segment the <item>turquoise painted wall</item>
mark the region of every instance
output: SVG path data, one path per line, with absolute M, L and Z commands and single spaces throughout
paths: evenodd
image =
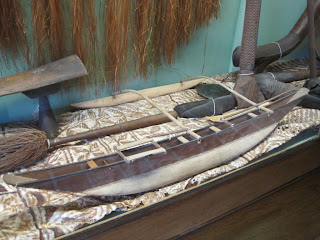
M 175 83 L 186 77 L 191 76 L 205 75 L 211 76 L 228 72 L 234 70 L 231 58 L 233 49 L 241 43 L 241 38 L 243 23 L 245 0 L 222 0 L 220 19 L 211 22 L 209 29 L 204 28 L 197 31 L 195 35 L 191 38 L 189 45 L 180 49 L 176 52 L 175 63 L 170 67 L 164 65 L 158 69 L 157 73 L 150 76 L 147 81 L 139 78 L 134 80 L 133 73 L 129 78 L 126 85 L 121 87 L 124 88 L 140 89 L 168 84 Z M 279 40 L 287 34 L 296 22 L 306 7 L 306 0 L 295 0 L 293 5 L 293 0 L 263 0 L 258 43 L 259 45 Z M 22 94 L 18 93 L 7 96 L 0 97 L 0 123 L 16 121 L 25 121 L 33 118 L 33 113 L 37 107 L 39 101 L 30 99 Z M 48 97 L 53 108 L 57 114 L 61 113 L 67 110 L 70 103 L 88 100 L 95 98 L 94 89 L 87 89 L 85 93 L 80 97 L 74 89 L 70 89 L 70 93 L 64 96 L 60 94 L 55 94 Z M 289 58 L 307 55 L 307 44 L 306 39 L 294 52 L 286 58 Z M 98 97 L 109 96 L 111 92 L 108 86 L 99 93 Z M 6 72 L 1 73 L 1 77 L 16 73 L 13 67 Z M 26 67 L 22 65 L 22 70 Z

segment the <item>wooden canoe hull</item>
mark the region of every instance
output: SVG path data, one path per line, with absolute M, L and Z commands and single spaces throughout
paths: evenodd
M 272 125 L 229 143 L 197 155 L 157 169 L 143 174 L 137 175 L 94 188 L 84 191 L 85 194 L 92 195 L 107 195 L 111 196 L 116 195 L 120 195 L 133 194 L 147 191 L 158 188 L 191 176 L 222 164 L 248 151 L 260 142 L 273 131 L 277 124 L 275 123 Z
M 303 95 L 300 94 L 300 97 L 294 96 L 288 101 L 289 97 L 274 104 L 273 114 L 263 113 L 253 118 L 249 117 L 247 114 L 236 118 L 230 121 L 235 124 L 216 133 L 207 128 L 197 131 L 202 136 L 200 142 L 195 139 L 185 143 L 166 148 L 166 154 L 153 155 L 138 159 L 131 163 L 120 161 L 113 164 L 103 165 L 93 168 L 87 169 L 76 167 L 86 163 L 77 163 L 70 166 L 64 166 L 14 175 L 5 175 L 4 179 L 7 183 L 25 187 L 43 189 L 66 192 L 80 192 L 92 195 L 117 195 L 137 193 L 154 189 L 186 178 L 229 161 L 243 153 L 249 150 L 261 141 L 275 128 L 277 124 L 295 105 L 299 103 Z M 112 154 L 105 157 L 108 158 L 116 157 L 120 158 L 119 154 Z M 173 139 L 158 143 L 163 146 L 167 143 L 177 139 Z M 63 170 L 71 167 L 73 172 Z M 20 177 L 29 177 L 28 179 L 18 178 Z

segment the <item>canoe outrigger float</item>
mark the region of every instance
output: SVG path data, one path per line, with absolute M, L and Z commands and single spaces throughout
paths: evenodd
M 250 150 L 270 134 L 276 127 L 278 123 L 293 107 L 297 105 L 308 92 L 308 89 L 303 88 L 299 90 L 294 89 L 259 104 L 253 104 L 251 108 L 244 109 L 220 119 L 221 121 L 204 128 L 194 131 L 189 130 L 176 120 L 183 132 L 176 136 L 166 140 L 156 142 L 151 138 L 144 139 L 115 147 L 115 153 L 71 164 L 44 169 L 4 175 L 4 181 L 9 184 L 24 187 L 66 192 L 79 192 L 90 195 L 122 195 L 133 194 L 152 190 L 184 179 L 227 162 Z

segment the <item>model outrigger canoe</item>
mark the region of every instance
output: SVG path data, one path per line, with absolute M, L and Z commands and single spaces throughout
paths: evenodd
M 251 149 L 269 135 L 276 127 L 278 123 L 293 107 L 297 105 L 308 92 L 308 89 L 303 89 L 290 91 L 268 100 L 267 105 L 256 105 L 239 113 L 229 116 L 220 122 L 193 132 L 189 130 L 178 136 L 157 143 L 152 139 L 146 139 L 115 147 L 116 152 L 105 156 L 99 157 L 76 163 L 39 170 L 12 174 L 5 174 L 3 179 L 6 183 L 24 187 L 67 192 L 80 192 L 90 195 L 127 195 L 152 190 L 181 180 L 227 162 Z

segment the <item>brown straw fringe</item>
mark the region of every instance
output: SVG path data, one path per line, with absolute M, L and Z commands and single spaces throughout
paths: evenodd
M 205 24 L 208 28 L 209 22 L 213 17 L 214 19 L 218 18 L 220 10 L 221 2 L 221 0 L 198 0 L 197 3 L 195 18 L 195 28 L 197 28 L 201 27 Z
M 48 8 L 46 6 L 46 2 L 44 1 L 32 0 L 31 6 L 32 16 L 33 30 L 34 52 L 34 65 L 37 66 L 45 64 L 47 62 L 45 52 L 48 51 L 48 40 L 47 23 L 46 25 Z
M 120 74 L 119 64 L 120 62 L 121 42 L 121 30 L 118 28 L 121 28 L 120 15 L 121 17 L 121 4 L 117 4 L 117 0 L 108 0 L 106 4 L 105 24 L 106 32 L 106 39 L 105 48 L 107 64 L 106 69 L 107 67 L 107 74 L 111 83 L 114 89 Z
M 127 69 L 129 61 L 129 48 L 130 40 L 129 42 L 131 31 L 130 33 L 130 29 L 131 25 L 130 24 L 133 18 L 132 9 L 132 1 L 130 0 L 124 0 L 123 20 L 123 32 L 122 49 L 122 55 L 123 73 L 123 77 L 126 77 L 127 75 Z
M 194 26 L 194 19 L 195 15 L 194 8 L 196 1 L 192 0 L 179 0 L 179 3 L 177 21 L 178 26 L 177 29 L 177 44 L 179 47 L 184 44 L 188 44 L 189 42 L 190 37 L 195 27 Z
M 98 80 L 99 75 L 97 74 L 100 73 L 99 69 L 101 62 L 99 57 L 98 59 L 99 46 L 97 26 L 97 19 L 95 11 L 95 1 L 89 0 L 84 0 L 84 5 L 85 11 L 84 15 L 85 21 L 85 30 L 86 40 L 85 38 L 86 46 L 86 67 L 88 72 L 88 76 L 86 79 L 89 83 L 95 86 L 95 90 L 96 96 L 101 88 Z
M 85 14 L 86 30 L 88 34 L 87 45 L 87 52 L 89 53 L 87 58 L 88 64 L 87 63 L 88 69 L 88 71 L 92 73 L 95 69 L 97 67 L 96 60 L 99 44 L 97 36 L 97 22 L 95 14 L 95 1 L 89 0 L 84 0 L 85 6 Z
M 152 64 L 154 65 L 154 69 L 161 65 L 161 58 L 163 58 L 166 64 L 171 65 L 174 61 L 174 57 L 177 46 L 180 47 L 189 43 L 189 40 L 195 30 L 204 25 L 208 26 L 211 18 L 217 18 L 219 14 L 220 8 L 221 0 L 202 0 L 198 1 L 190 0 L 166 0 L 168 1 L 159 0 L 155 2 L 155 11 L 152 41 Z
M 151 21 L 154 12 L 153 9 L 153 2 L 148 0 L 136 0 L 135 15 L 134 42 L 133 46 L 136 57 L 135 65 L 136 73 L 139 73 L 142 77 L 146 79 L 148 74 L 148 48 L 151 42 L 151 35 L 153 31 Z
M 66 52 L 64 41 L 63 30 L 62 26 L 64 24 L 62 20 L 61 1 L 59 0 L 49 0 L 48 7 L 49 7 L 48 12 L 49 17 L 48 22 L 49 20 L 48 29 L 48 38 L 51 50 L 51 59 L 54 61 L 59 59 L 65 56 Z
M 60 0 L 46 0 L 40 1 L 36 0 L 32 0 L 31 11 L 32 11 L 32 15 L 34 46 L 34 65 L 37 66 L 41 65 L 60 59 L 66 55 L 65 38 L 63 34 L 63 29 L 62 8 Z
M 163 15 L 164 9 L 164 1 L 160 0 L 155 1 L 155 8 L 154 13 L 155 11 L 154 22 L 154 30 L 152 36 L 152 40 L 151 44 L 152 48 L 151 52 L 152 56 L 152 62 L 155 72 L 157 68 L 157 67 L 161 65 L 162 47 L 162 34 L 164 23 Z
M 86 44 L 86 40 L 85 36 L 87 33 L 88 29 L 85 28 L 85 1 L 81 0 L 71 0 L 72 18 L 72 41 L 73 53 L 77 54 L 82 61 L 85 66 L 86 66 L 91 63 L 90 60 L 91 56 L 91 52 L 88 51 Z M 90 75 L 86 77 L 82 77 L 77 79 L 77 83 L 80 87 L 80 95 L 84 91 L 89 83 L 90 83 L 91 75 Z M 67 85 L 75 83 L 71 82 Z M 93 34 L 95 33 L 90 33 Z
M 167 0 L 165 6 L 164 18 L 163 39 L 162 43 L 163 55 L 164 59 L 167 64 L 171 66 L 174 60 L 174 56 L 177 43 L 177 13 L 179 0 Z
M 89 0 L 75 0 L 67 1 L 72 11 L 72 31 L 68 31 L 68 26 L 61 10 L 66 11 L 61 0 L 32 0 L 32 16 L 34 32 L 34 58 L 36 65 L 44 64 L 66 55 L 66 42 L 71 40 L 71 48 L 81 59 L 87 68 L 91 79 L 86 79 L 92 84 L 101 89 L 98 83 L 106 83 L 105 76 L 114 90 L 118 90 L 126 77 L 131 66 L 135 67 L 135 73 L 147 79 L 150 64 L 155 71 L 162 62 L 169 65 L 173 64 L 177 48 L 189 43 L 190 38 L 197 28 L 209 25 L 210 18 L 218 18 L 221 0 L 133 0 L 108 0 L 100 1 L 103 11 L 103 19 L 100 23 L 100 15 L 97 16 L 95 9 L 97 1 Z M 101 27 L 102 41 L 98 42 L 98 23 Z M 86 87 L 86 83 L 83 79 L 80 84 L 80 94 Z M 104 51 L 99 51 L 100 47 Z M 0 50 L 2 51 L 2 44 Z
M 128 0 L 124 0 L 120 1 L 116 0 L 108 0 L 106 5 L 105 22 L 105 28 L 106 38 L 105 47 L 107 67 L 107 74 L 111 83 L 113 90 L 118 90 L 121 83 L 121 79 L 125 76 L 127 72 L 128 58 L 128 52 L 129 36 L 130 18 L 132 14 L 132 1 Z
M 4 67 L 9 68 L 12 57 L 15 61 L 21 52 L 22 56 L 27 62 L 29 65 L 29 52 L 26 34 L 26 22 L 25 13 L 22 8 L 20 0 L 1 0 L 0 3 L 0 49 L 1 59 L 0 63 L 2 68 Z M 17 64 L 14 65 L 17 67 Z
M 84 2 L 82 1 L 77 0 L 73 0 L 71 1 L 72 7 L 72 37 L 73 49 L 76 54 L 77 54 L 84 64 L 86 64 L 85 52 L 85 48 L 84 27 L 84 14 L 83 16 Z

